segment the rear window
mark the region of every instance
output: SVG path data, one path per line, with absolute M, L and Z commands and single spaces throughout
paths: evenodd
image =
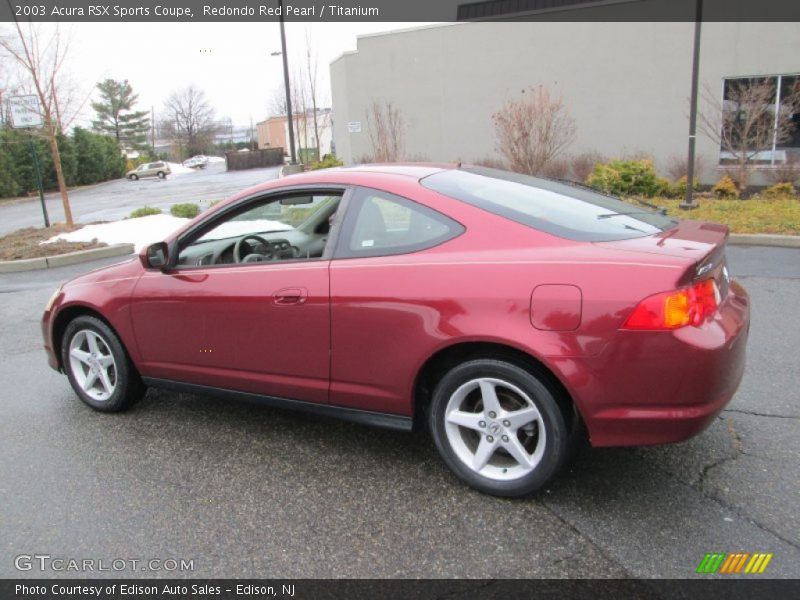
M 427 188 L 525 225 L 564 238 L 580 241 L 608 241 L 648 236 L 673 228 L 677 222 L 657 212 L 634 206 L 615 198 L 580 187 L 554 181 L 499 170 L 477 167 L 440 171 L 421 180 L 421 184 Z

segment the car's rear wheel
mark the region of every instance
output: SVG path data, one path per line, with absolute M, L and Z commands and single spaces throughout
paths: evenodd
M 137 180 L 139 179 L 138 175 L 134 174 L 131 174 L 129 177 L 130 180 L 133 181 Z
M 568 453 L 568 429 L 554 396 L 548 387 L 532 373 L 514 364 L 494 359 L 479 359 L 465 362 L 449 371 L 434 390 L 429 417 L 429 425 L 436 445 L 444 460 L 454 473 L 474 488 L 498 496 L 520 496 L 530 494 L 544 486 L 559 470 Z
M 71 321 L 67 326 L 64 333 L 61 347 L 62 363 L 74 390 L 83 401 L 94 409 L 106 412 L 116 412 L 126 409 L 143 395 L 145 388 L 120 340 L 111 328 L 101 320 L 90 316 L 80 316 Z
M 161 171 L 160 170 L 157 174 L 158 178 L 163 179 L 165 179 L 166 175 L 165 172 Z

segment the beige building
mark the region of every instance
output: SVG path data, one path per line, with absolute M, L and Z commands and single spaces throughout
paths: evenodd
M 287 116 L 274 116 L 256 124 L 258 148 L 282 147 L 289 155 L 288 131 Z M 317 142 L 314 124 L 313 113 L 306 114 L 296 113 L 294 119 L 294 131 L 296 152 L 301 156 L 303 148 L 317 148 Z M 332 137 L 331 126 L 331 108 L 318 109 L 317 118 L 317 131 L 319 135 L 319 148 L 321 157 L 331 152 Z
M 433 26 L 359 37 L 356 51 L 343 54 L 330 65 L 333 106 L 333 136 L 338 157 L 349 163 L 371 153 L 367 110 L 373 101 L 389 101 L 401 111 L 406 127 L 406 156 L 437 161 L 473 161 L 497 156 L 491 116 L 508 99 L 518 97 L 523 89 L 541 85 L 562 96 L 577 127 L 577 136 L 568 153 L 596 152 L 611 157 L 648 153 L 662 171 L 671 158 L 686 156 L 689 130 L 688 122 L 694 22 L 473 22 Z M 700 81 L 714 102 L 722 105 L 724 89 L 735 79 L 755 76 L 770 78 L 783 93 L 800 84 L 800 22 L 749 23 L 719 22 L 702 25 Z M 707 183 L 718 179 L 721 150 L 710 138 L 698 134 L 697 151 L 705 164 L 700 180 Z M 765 169 L 800 152 L 800 134 L 759 156 Z
M 277 117 L 272 117 L 256 124 L 257 132 L 257 141 L 259 149 L 274 147 L 279 147 L 288 148 L 288 144 L 287 139 L 288 137 L 286 124 L 287 120 L 286 116 L 279 116 Z

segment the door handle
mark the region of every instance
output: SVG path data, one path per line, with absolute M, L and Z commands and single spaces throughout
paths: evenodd
M 284 288 L 279 290 L 273 294 L 273 303 L 277 305 L 296 305 L 305 303 L 308 296 L 307 290 L 304 288 Z

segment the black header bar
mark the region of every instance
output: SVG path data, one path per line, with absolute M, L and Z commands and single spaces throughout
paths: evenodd
M 523 21 L 606 21 L 626 22 L 694 21 L 697 0 L 486 0 L 475 2 L 450 0 L 285 0 L 282 13 L 286 21 L 309 22 L 449 22 L 469 20 Z M 278 20 L 281 10 L 276 0 L 0 0 L 0 21 L 65 22 L 264 22 Z M 800 21 L 800 0 L 704 0 L 703 19 L 709 21 Z
M 4 600 L 83 600 L 91 598 L 99 600 L 275 600 L 324 600 L 338 598 L 356 599 L 409 600 L 460 599 L 503 600 L 560 598 L 602 600 L 672 598 L 733 600 L 759 598 L 796 598 L 800 592 L 800 582 L 796 580 L 775 580 L 739 577 L 728 579 L 710 579 L 699 576 L 695 579 L 679 580 L 590 580 L 455 580 L 451 579 L 379 580 L 314 580 L 152 579 L 129 580 L 115 579 L 78 579 L 0 580 L 0 597 Z

